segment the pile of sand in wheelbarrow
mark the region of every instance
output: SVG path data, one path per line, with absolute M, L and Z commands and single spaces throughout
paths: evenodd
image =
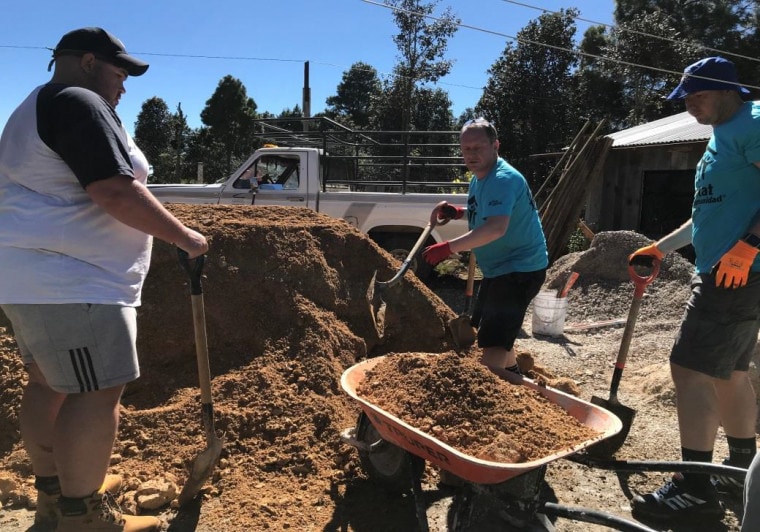
M 570 416 L 562 407 L 530 388 L 513 384 L 496 376 L 471 356 L 451 352 L 431 357 L 412 353 L 389 355 L 368 371 L 357 387 L 358 396 L 423 432 L 467 455 L 494 462 L 519 463 L 541 459 L 560 451 L 577 446 L 599 435 L 596 431 Z

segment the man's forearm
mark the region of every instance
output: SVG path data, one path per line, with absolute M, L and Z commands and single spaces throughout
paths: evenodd
M 657 241 L 656 245 L 659 250 L 665 254 L 669 253 L 692 243 L 692 220 L 690 219 L 680 227 Z
M 194 244 L 191 232 L 158 201 L 143 184 L 125 176 L 117 176 L 113 178 L 96 182 L 87 187 L 87 192 L 93 200 L 111 216 L 128 226 L 165 241 L 186 249 Z

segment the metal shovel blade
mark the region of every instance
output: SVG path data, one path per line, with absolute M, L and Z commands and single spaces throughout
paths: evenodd
M 219 460 L 222 450 L 224 442 L 221 438 L 215 436 L 207 441 L 207 448 L 196 457 L 193 463 L 189 476 L 184 485 L 178 498 L 179 505 L 183 506 L 195 498 L 211 475 Z
M 469 347 L 475 342 L 477 335 L 475 330 L 471 324 L 471 317 L 467 315 L 461 315 L 451 320 L 448 325 L 455 343 L 461 350 Z
M 620 403 L 601 398 L 593 395 L 590 402 L 611 412 L 621 420 L 622 424 L 622 429 L 616 434 L 593 444 L 586 448 L 586 452 L 589 456 L 607 458 L 615 454 L 624 444 L 632 426 L 636 414 L 635 410 Z
M 386 304 L 382 297 L 382 292 L 384 288 L 378 286 L 376 279 L 377 272 L 375 271 L 370 281 L 366 294 L 368 305 L 375 329 L 379 338 L 384 337 L 385 323 L 385 318 Z

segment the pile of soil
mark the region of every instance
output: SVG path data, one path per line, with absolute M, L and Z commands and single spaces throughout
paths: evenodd
M 409 272 L 400 284 L 382 292 L 385 309 L 383 327 L 378 327 L 371 294 L 373 279 L 390 280 L 400 264 L 352 226 L 303 208 L 176 205 L 170 208 L 181 220 L 208 236 L 211 246 L 204 271 L 203 288 L 217 430 L 226 439 L 222 457 L 197 506 L 178 509 L 169 489 L 166 504 L 153 509 L 136 507 L 138 490 L 151 483 L 182 486 L 191 463 L 206 446 L 202 425 L 188 275 L 179 265 L 175 248 L 157 240 L 138 315 L 138 339 L 142 376 L 128 385 L 122 400 L 122 419 L 110 470 L 127 479 L 119 501 L 127 511 L 157 514 L 172 531 L 333 530 L 411 530 L 415 525 L 415 503 L 407 496 L 384 492 L 367 479 L 355 449 L 341 440 L 341 432 L 355 425 L 360 407 L 340 388 L 341 373 L 360 360 L 381 355 L 412 353 L 447 353 L 456 349 L 446 325 L 463 306 L 441 298 Z M 667 351 L 688 294 L 689 261 L 669 255 L 657 280 L 648 287 L 629 363 L 633 378 L 623 378 L 620 397 L 639 411 L 637 420 L 622 455 L 627 458 L 676 459 L 678 451 L 677 425 L 672 414 L 672 389 L 667 372 Z M 546 287 L 559 288 L 572 270 L 582 274 L 569 296 L 568 321 L 593 321 L 626 316 L 633 288 L 626 275 L 627 254 L 649 241 L 633 232 L 600 233 L 588 251 L 560 258 L 550 269 Z M 532 338 L 526 326 L 517 343 L 521 368 L 568 383 L 579 394 L 604 396 L 621 330 L 608 327 L 558 338 Z M 9 327 L 0 333 L 0 530 L 24 530 L 23 510 L 34 506 L 31 467 L 19 439 L 18 412 L 25 377 Z M 559 499 L 625 515 L 629 493 L 621 494 L 616 475 L 590 473 L 564 461 L 550 467 L 546 478 Z M 433 502 L 428 508 L 431 530 L 446 530 L 450 493 L 436 491 L 437 471 L 428 467 L 423 480 Z M 496 512 L 471 530 L 507 530 Z M 644 491 L 659 485 L 662 477 L 632 480 L 631 489 Z M 562 521 L 557 531 L 599 530 L 592 525 Z M 723 529 L 736 530 L 736 517 L 729 513 Z M 403 392 L 399 389 L 393 402 L 404 404 Z M 477 349 L 459 355 L 475 359 Z
M 498 377 L 471 356 L 448 353 L 436 356 L 410 353 L 386 356 L 368 372 L 357 388 L 357 395 L 408 424 L 467 455 L 489 461 L 514 464 L 538 460 L 562 450 L 573 448 L 599 435 L 596 431 L 582 424 L 558 405 L 531 388 L 513 384 Z
M 455 314 L 412 274 L 382 295 L 386 306 L 383 332 L 377 330 L 367 293 L 373 278 L 390 279 L 398 266 L 395 260 L 354 227 L 310 210 L 275 207 L 175 206 L 170 210 L 184 222 L 206 235 L 210 243 L 202 280 L 217 430 L 224 434 L 225 444 L 220 464 L 207 487 L 200 524 L 211 530 L 307 530 L 332 521 L 347 481 L 361 475 L 354 449 L 341 442 L 340 432 L 354 425 L 360 410 L 340 388 L 341 372 L 365 357 L 395 352 L 419 351 L 435 353 L 453 349 L 445 326 Z M 188 274 L 180 267 L 175 248 L 157 240 L 138 318 L 138 347 L 143 375 L 124 391 L 121 424 L 113 460 L 113 471 L 125 476 L 130 489 L 121 495 L 121 504 L 135 511 L 134 493 L 143 482 L 166 479 L 182 485 L 189 465 L 205 447 L 200 408 Z M 34 500 L 29 462 L 19 442 L 18 415 L 21 390 L 25 377 L 8 330 L 0 336 L 3 368 L 0 378 L 0 462 L 4 474 L 15 480 L 14 489 L 5 489 L 3 504 L 32 505 Z M 176 528 L 187 517 L 167 510 L 162 516 Z

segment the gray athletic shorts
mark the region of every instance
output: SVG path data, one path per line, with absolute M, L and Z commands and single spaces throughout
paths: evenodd
M 3 304 L 2 309 L 11 322 L 24 364 L 36 363 L 51 388 L 59 393 L 79 393 L 95 391 L 124 384 L 139 377 L 139 368 L 136 348 L 136 309 L 132 307 L 90 304 Z
M 691 284 L 692 293 L 688 303 L 680 329 L 671 352 L 670 361 L 680 366 L 700 372 L 715 378 L 729 379 L 733 371 L 748 371 L 760 330 L 760 273 L 752 272 L 746 286 L 735 289 L 716 288 L 714 275 L 694 275 Z

